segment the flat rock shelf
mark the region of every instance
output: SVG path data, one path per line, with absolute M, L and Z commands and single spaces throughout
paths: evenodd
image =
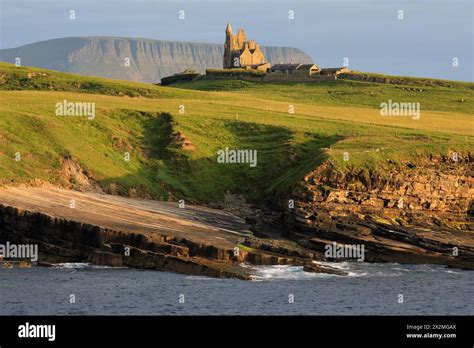
M 59 262 L 88 262 L 99 265 L 153 269 L 196 275 L 237 278 L 247 280 L 252 279 L 252 267 L 245 267 L 243 263 L 258 265 L 289 264 L 303 266 L 321 257 L 286 240 L 264 240 L 256 243 L 244 220 L 225 211 L 186 204 L 183 208 L 177 203 L 133 199 L 90 192 L 82 192 L 56 188 L 14 187 L 0 190 L 0 240 L 12 243 L 24 243 L 37 244 L 40 255 L 38 265 L 48 265 Z M 316 272 L 325 272 L 326 268 L 318 267 Z M 316 268 L 306 267 L 314 272 Z

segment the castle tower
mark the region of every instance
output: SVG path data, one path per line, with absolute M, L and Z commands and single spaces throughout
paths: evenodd
M 224 46 L 224 50 L 223 65 L 224 68 L 231 68 L 232 66 L 232 52 L 234 49 L 235 40 L 234 40 L 232 32 L 232 28 L 230 23 L 229 21 L 226 27 L 226 38 Z

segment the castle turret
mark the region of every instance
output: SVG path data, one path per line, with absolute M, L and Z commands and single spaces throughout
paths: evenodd
M 226 36 L 228 36 L 232 35 L 232 28 L 230 22 L 231 21 L 229 21 L 226 28 Z
M 226 40 L 224 46 L 224 55 L 223 64 L 224 68 L 231 68 L 232 53 L 234 42 L 235 41 L 232 34 L 232 28 L 229 20 L 225 31 L 226 35 Z
M 244 44 L 246 41 L 246 37 L 243 29 L 239 28 L 238 30 L 237 37 L 237 42 L 239 50 L 244 48 Z

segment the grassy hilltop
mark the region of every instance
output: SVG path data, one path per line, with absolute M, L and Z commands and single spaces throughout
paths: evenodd
M 259 83 L 223 80 L 180 83 L 169 87 L 89 77 L 0 63 L 0 184 L 26 182 L 36 178 L 55 183 L 61 183 L 61 156 L 71 156 L 103 187 L 117 186 L 125 193 L 131 190 L 145 191 L 163 199 L 180 198 L 203 202 L 221 201 L 226 191 L 241 192 L 251 199 L 260 200 L 285 192 L 317 165 L 331 159 L 339 168 L 352 167 L 368 170 L 389 168 L 405 161 L 416 162 L 419 158 L 430 154 L 467 153 L 474 146 L 474 84 L 446 81 L 438 85 L 427 84 L 421 79 L 409 79 L 402 85 L 343 80 L 324 83 Z M 245 164 L 217 164 L 216 151 L 225 147 L 258 150 L 258 165 L 254 169 Z M 400 102 L 420 102 L 422 115 L 418 121 L 408 117 L 380 116 L 380 103 L 390 100 Z M 64 100 L 75 102 L 95 102 L 97 116 L 91 121 L 85 117 L 55 116 L 55 104 Z M 349 152 L 349 161 L 343 161 L 343 152 Z M 124 158 L 126 152 L 130 153 L 131 159 L 128 163 Z M 16 152 L 21 153 L 21 161 L 15 161 Z M 287 112 L 291 104 L 295 113 Z

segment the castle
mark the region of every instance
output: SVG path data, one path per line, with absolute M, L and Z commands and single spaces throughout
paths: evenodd
M 350 72 L 349 67 L 325 68 L 321 68 L 313 63 L 281 63 L 272 65 L 266 61 L 265 57 L 258 43 L 253 40 L 247 40 L 243 29 L 238 29 L 237 35 L 233 35 L 232 29 L 230 23 L 228 23 L 225 32 L 226 38 L 224 46 L 223 69 L 210 68 L 206 69 L 206 74 L 202 75 L 194 70 L 187 69 L 181 73 L 166 77 L 161 79 L 161 85 L 167 85 L 179 81 L 192 81 L 200 79 L 237 79 L 253 81 L 272 82 L 319 82 L 336 80 L 338 75 Z
M 237 35 L 233 35 L 231 26 L 229 21 L 226 28 L 226 40 L 224 46 L 224 54 L 223 65 L 224 69 L 235 68 L 254 69 L 262 71 L 266 71 L 270 68 L 270 64 L 265 61 L 264 55 L 260 48 L 259 44 L 254 42 L 254 40 L 247 40 L 243 29 L 238 29 Z
M 348 67 L 331 68 L 321 69 L 314 63 L 307 64 L 299 63 L 283 63 L 271 65 L 267 62 L 263 53 L 259 45 L 252 40 L 247 41 L 245 34 L 243 29 L 238 29 L 237 35 L 233 35 L 232 28 L 229 21 L 225 30 L 226 40 L 224 46 L 223 69 L 233 69 L 237 68 L 249 70 L 257 70 L 266 74 L 260 75 L 262 80 L 269 81 L 318 81 L 333 80 L 337 79 L 337 75 L 349 72 Z M 221 72 L 213 72 L 206 70 L 207 75 L 222 75 Z M 229 71 L 230 76 L 236 72 Z

